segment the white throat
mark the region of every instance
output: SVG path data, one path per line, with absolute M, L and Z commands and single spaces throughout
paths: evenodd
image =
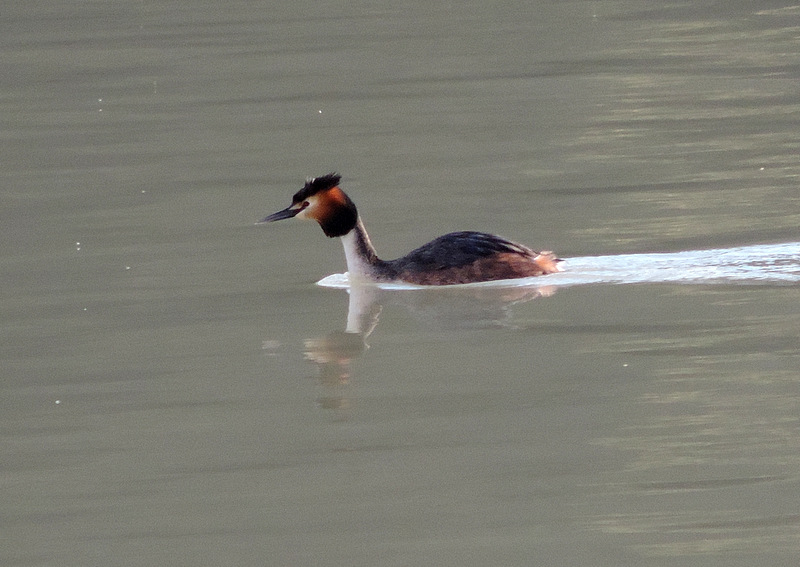
M 374 249 L 365 230 L 361 219 L 359 218 L 354 228 L 349 232 L 341 237 L 341 239 L 344 249 L 348 274 L 351 280 L 370 281 L 376 281 L 375 266 L 371 263 L 376 259 Z
M 372 280 L 369 276 L 370 272 L 369 265 L 360 252 L 359 237 L 355 228 L 340 238 L 344 248 L 348 274 L 351 279 L 366 281 Z

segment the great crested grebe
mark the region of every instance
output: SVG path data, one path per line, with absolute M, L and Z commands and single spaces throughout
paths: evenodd
M 258 223 L 264 223 L 295 217 L 316 220 L 327 237 L 341 237 L 344 248 L 349 276 L 353 280 L 372 282 L 403 282 L 421 285 L 448 285 L 529 277 L 561 271 L 558 264 L 561 260 L 549 251 L 536 252 L 524 246 L 491 234 L 468 231 L 451 233 L 441 236 L 400 258 L 388 261 L 379 259 L 353 202 L 339 187 L 341 177 L 334 173 L 309 179 L 303 188 L 293 196 L 291 206 L 266 217 Z

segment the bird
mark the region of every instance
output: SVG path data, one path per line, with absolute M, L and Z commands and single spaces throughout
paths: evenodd
M 403 283 L 427 286 L 441 286 L 532 277 L 563 271 L 559 264 L 563 261 L 550 251 L 535 251 L 523 245 L 489 233 L 470 231 L 452 232 L 439 237 L 397 259 L 384 261 L 378 257 L 354 202 L 340 187 L 341 177 L 336 172 L 318 177 L 308 178 L 304 186 L 293 195 L 291 205 L 260 220 L 257 225 L 292 218 L 316 220 L 327 237 L 341 239 L 344 249 L 349 280 L 353 282 L 388 283 Z

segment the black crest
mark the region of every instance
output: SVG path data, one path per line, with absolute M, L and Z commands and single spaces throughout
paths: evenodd
M 311 178 L 307 180 L 303 188 L 293 196 L 293 202 L 295 203 L 300 202 L 317 193 L 331 189 L 339 184 L 341 180 L 341 176 L 335 173 L 330 173 L 323 176 Z

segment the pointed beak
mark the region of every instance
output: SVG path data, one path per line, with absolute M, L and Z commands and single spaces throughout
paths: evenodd
M 272 214 L 257 222 L 256 224 L 259 224 L 277 221 L 279 220 L 291 218 L 295 216 L 300 212 L 301 212 L 302 208 L 298 207 L 289 207 L 285 209 Z

